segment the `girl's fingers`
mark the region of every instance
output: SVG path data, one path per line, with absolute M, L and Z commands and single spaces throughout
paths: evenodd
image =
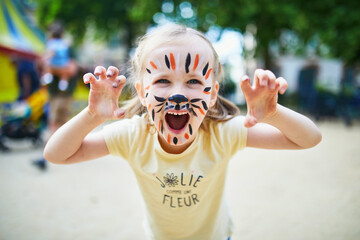
M 250 84 L 250 78 L 246 75 L 242 77 L 240 84 L 242 90 L 244 94 L 244 95 L 248 95 L 252 93 L 252 88 Z
M 107 71 L 106 74 L 107 78 L 113 79 L 114 78 L 119 74 L 119 70 L 115 67 L 114 66 L 110 66 Z
M 86 73 L 83 77 L 83 81 L 85 84 L 89 84 L 89 83 L 93 84 L 95 83 L 97 79 L 95 77 L 92 73 Z
M 276 79 L 277 84 L 278 82 L 279 88 L 279 92 L 280 94 L 284 94 L 288 87 L 288 83 L 287 82 L 284 78 L 280 77 Z
M 276 87 L 276 78 L 275 76 L 271 71 L 267 70 L 265 72 L 267 76 L 268 80 L 268 86 L 271 91 L 274 91 Z
M 119 119 L 120 118 L 124 118 L 125 114 L 125 111 L 122 109 L 118 109 L 116 110 L 115 110 L 113 114 L 114 116 L 114 118 Z
M 118 88 L 120 91 L 121 92 L 126 82 L 126 80 L 125 76 L 121 75 L 119 77 L 118 75 L 112 85 L 113 88 Z
M 106 78 L 106 69 L 102 66 L 97 66 L 95 69 L 94 74 L 99 77 L 100 80 L 105 80 Z
M 268 78 L 266 73 L 265 71 L 261 69 L 257 69 L 255 72 L 254 81 L 254 86 L 263 86 L 263 87 L 267 86 L 268 82 Z

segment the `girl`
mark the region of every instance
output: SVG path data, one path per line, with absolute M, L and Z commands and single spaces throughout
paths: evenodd
M 91 84 L 88 107 L 68 122 L 55 133 L 49 141 L 44 152 L 46 159 L 56 164 L 69 164 L 88 160 L 111 154 L 127 159 L 135 174 L 146 205 L 146 229 L 150 239 L 228 239 L 232 233 L 233 225 L 224 195 L 224 188 L 227 166 L 230 158 L 245 146 L 272 149 L 304 149 L 317 145 L 321 139 L 321 133 L 311 120 L 276 103 L 278 94 L 283 94 L 288 86 L 284 78 L 276 78 L 271 71 L 257 70 L 251 87 L 249 77 L 245 76 L 240 83 L 247 102 L 248 112 L 246 117 L 238 116 L 238 108 L 218 95 L 219 83 L 222 79 L 222 71 L 218 56 L 209 41 L 198 31 L 181 26 L 172 24 L 158 29 L 142 38 L 135 53 L 132 63 L 137 97 L 125 107 L 126 111 L 118 108 L 118 100 L 125 83 L 125 76 L 118 76 L 118 69 L 114 67 L 96 67 L 94 74 L 88 73 L 84 75 L 84 82 Z M 115 122 L 106 126 L 101 132 L 89 133 L 95 128 L 109 119 L 118 119 L 126 116 L 131 118 Z

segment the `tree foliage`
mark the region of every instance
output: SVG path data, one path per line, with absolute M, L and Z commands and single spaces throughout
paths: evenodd
M 152 22 L 152 16 L 161 9 L 161 0 L 121 0 L 117 1 L 107 0 L 98 1 L 92 0 L 36 0 L 38 4 L 38 20 L 43 27 L 46 27 L 54 21 L 59 20 L 63 21 L 66 25 L 67 30 L 78 40 L 82 40 L 89 26 L 94 27 L 98 36 L 102 36 L 106 39 L 115 34 L 119 34 L 125 32 L 125 39 L 124 44 L 130 47 L 134 38 L 139 32 L 143 33 L 146 29 L 149 23 Z
M 316 38 L 317 49 L 324 44 L 330 49 L 330 56 L 340 58 L 350 64 L 360 60 L 360 45 L 358 42 L 360 38 L 360 1 L 352 0 L 315 0 L 311 1 L 297 0 L 290 1 L 282 0 L 234 0 L 230 1 L 212 0 L 198 0 L 196 1 L 191 1 L 197 9 L 199 18 L 204 22 L 211 15 L 216 16 L 216 24 L 222 27 L 230 27 L 245 32 L 248 24 L 252 24 L 256 26 L 257 54 L 265 58 L 266 65 L 270 66 L 269 46 L 273 43 L 278 43 L 284 30 L 291 30 L 299 39 L 298 44 L 302 44 L 305 46 Z M 206 23 L 202 25 L 206 27 Z
M 281 45 L 281 37 L 284 31 L 290 31 L 300 40 L 295 44 L 305 46 L 310 42 L 315 42 L 316 48 L 320 49 L 322 45 L 329 48 L 331 56 L 340 58 L 351 65 L 360 59 L 360 46 L 358 42 L 360 38 L 360 1 L 354 0 L 294 0 L 290 1 L 284 0 L 188 0 L 194 11 L 194 16 L 188 19 L 182 19 L 179 13 L 179 9 L 184 2 L 180 0 L 122 0 L 115 1 L 109 0 L 96 1 L 92 0 L 36 0 L 38 4 L 39 20 L 42 25 L 46 26 L 56 19 L 60 19 L 66 23 L 68 29 L 76 39 L 82 39 L 88 26 L 93 25 L 97 31 L 98 35 L 108 38 L 113 34 L 126 33 L 122 38 L 124 46 L 131 47 L 135 37 L 144 33 L 153 20 L 154 14 L 161 13 L 161 8 L 164 3 L 171 3 L 174 7 L 174 12 L 166 14 L 173 20 L 194 26 L 194 23 L 201 30 L 205 31 L 211 26 L 215 24 L 223 28 L 230 28 L 237 29 L 244 33 L 250 24 L 256 27 L 257 54 L 264 58 L 266 67 L 271 67 L 271 55 L 269 50 L 272 43 Z

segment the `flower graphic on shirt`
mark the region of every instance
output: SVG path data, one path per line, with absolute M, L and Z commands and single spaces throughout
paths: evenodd
M 164 179 L 165 184 L 170 187 L 175 187 L 175 185 L 178 185 L 178 181 L 177 178 L 179 178 L 172 173 L 170 174 L 167 173 L 166 176 L 163 177 Z

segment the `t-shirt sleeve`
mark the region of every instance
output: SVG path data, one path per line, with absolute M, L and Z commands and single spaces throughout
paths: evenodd
M 123 119 L 105 126 L 103 127 L 105 141 L 108 149 L 111 155 L 119 156 L 127 160 L 131 157 L 135 140 L 139 137 L 139 133 L 141 126 L 141 122 L 139 117 L 129 119 Z
M 246 147 L 247 139 L 247 128 L 244 127 L 244 123 L 245 117 L 241 116 L 237 116 L 225 122 L 218 123 L 215 129 L 215 133 L 217 140 L 220 145 L 224 150 L 226 154 L 230 156 L 234 155 L 237 151 L 241 150 Z

